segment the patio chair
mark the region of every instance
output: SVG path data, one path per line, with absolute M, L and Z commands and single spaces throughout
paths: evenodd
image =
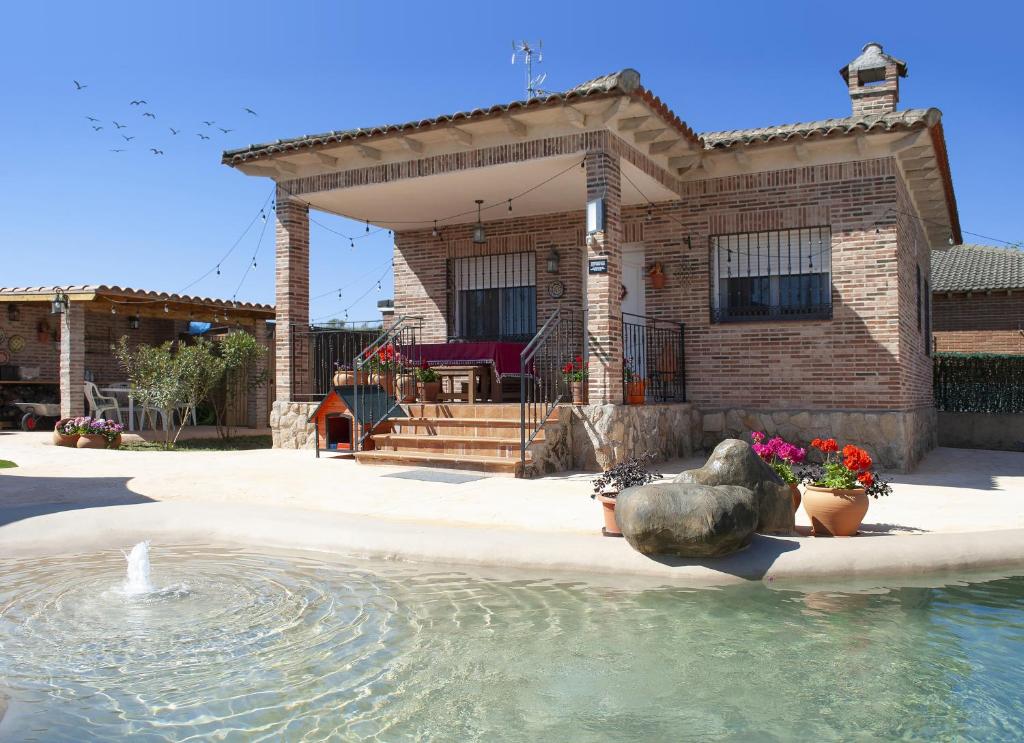
M 118 423 L 123 423 L 120 407 L 116 398 L 101 395 L 96 384 L 92 382 L 84 382 L 84 391 L 89 407 L 89 415 L 94 418 L 109 418 L 109 411 L 113 411 L 115 418 Z

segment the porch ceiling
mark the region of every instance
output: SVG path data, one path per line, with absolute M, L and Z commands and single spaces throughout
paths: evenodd
M 540 159 L 336 190 L 304 194 L 300 197 L 317 209 L 342 214 L 398 231 L 430 228 L 436 219 L 439 226 L 476 222 L 475 199 L 484 199 L 482 215 L 484 221 L 526 216 L 584 210 L 586 201 L 586 173 L 578 165 L 583 159 L 582 154 Z M 674 200 L 677 195 L 626 161 L 620 161 L 625 176 L 622 180 L 622 198 L 625 205 Z M 512 213 L 508 211 L 508 198 L 513 198 Z

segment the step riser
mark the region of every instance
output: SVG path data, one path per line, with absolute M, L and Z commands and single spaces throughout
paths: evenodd
M 416 425 L 403 424 L 395 424 L 392 432 L 407 435 L 415 435 L 424 437 L 439 436 L 452 436 L 497 437 L 506 438 L 518 434 L 518 424 L 513 427 L 505 426 L 483 425 L 473 426 L 442 424 Z
M 521 415 L 520 406 L 516 404 L 490 404 L 486 405 L 472 404 L 446 404 L 415 403 L 402 406 L 411 417 L 433 417 L 454 419 L 463 418 L 478 418 L 512 420 L 518 421 Z
M 375 442 L 377 451 L 418 452 L 433 454 L 456 455 L 461 454 L 470 455 L 510 457 L 519 458 L 520 454 L 519 445 L 497 446 L 482 446 L 458 444 L 437 443 L 427 439 L 422 439 L 415 442 L 402 441 L 399 445 L 385 442 Z
M 409 467 L 423 467 L 464 470 L 470 471 L 483 472 L 493 475 L 515 476 L 519 468 L 519 461 L 510 459 L 508 463 L 487 463 L 469 462 L 453 457 L 449 462 L 442 459 L 430 461 L 411 461 L 404 459 L 398 454 L 393 458 L 388 457 L 386 452 L 381 452 L 373 458 L 364 457 L 357 453 L 354 458 L 361 464 L 376 464 Z

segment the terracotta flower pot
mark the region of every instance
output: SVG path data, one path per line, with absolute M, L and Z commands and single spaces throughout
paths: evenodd
M 117 449 L 121 446 L 122 442 L 122 436 L 119 432 L 115 437 L 108 442 L 108 448 L 113 449 Z
M 640 380 L 627 383 L 626 388 L 627 404 L 632 405 L 643 405 L 645 401 L 645 380 Z
M 53 443 L 58 446 L 75 447 L 79 438 L 78 434 L 63 434 L 56 430 L 53 433 Z
M 848 489 L 836 489 L 806 485 L 803 497 L 803 507 L 811 521 L 815 536 L 855 536 L 868 509 L 869 501 L 864 488 Z
M 798 483 L 789 483 L 789 487 L 792 495 L 794 512 L 800 507 L 801 501 L 801 495 Z
M 338 370 L 333 374 L 332 381 L 335 386 L 349 386 L 353 384 L 353 372 L 350 370 Z
M 101 434 L 84 434 L 79 437 L 76 446 L 77 448 L 90 449 L 103 449 L 107 448 L 107 439 Z
M 439 380 L 432 382 L 417 382 L 417 396 L 420 402 L 431 403 L 435 403 L 438 401 L 441 385 Z
M 370 383 L 380 386 L 389 396 L 394 396 L 395 392 L 395 376 L 393 372 L 388 371 L 371 374 Z
M 415 402 L 417 391 L 416 380 L 414 376 L 409 374 L 402 374 L 397 378 L 396 391 L 401 403 L 410 403 Z
M 666 281 L 666 275 L 662 272 L 650 274 L 651 285 L 654 290 L 659 290 L 664 288 Z
M 602 535 L 610 537 L 621 537 L 622 534 L 618 526 L 615 514 L 616 498 L 603 495 L 599 495 L 595 498 L 602 504 L 602 509 L 604 521 L 604 526 L 602 529 Z
M 582 381 L 570 382 L 570 387 L 573 404 L 578 405 L 586 404 L 586 383 Z

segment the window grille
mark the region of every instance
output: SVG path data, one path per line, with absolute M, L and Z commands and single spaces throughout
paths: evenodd
M 716 322 L 801 319 L 829 319 L 832 314 L 831 287 L 831 235 L 829 226 L 712 236 L 711 243 L 714 282 L 712 319 Z
M 477 256 L 448 259 L 448 279 L 449 337 L 454 340 L 529 340 L 536 334 L 536 277 L 534 252 L 515 253 Z

